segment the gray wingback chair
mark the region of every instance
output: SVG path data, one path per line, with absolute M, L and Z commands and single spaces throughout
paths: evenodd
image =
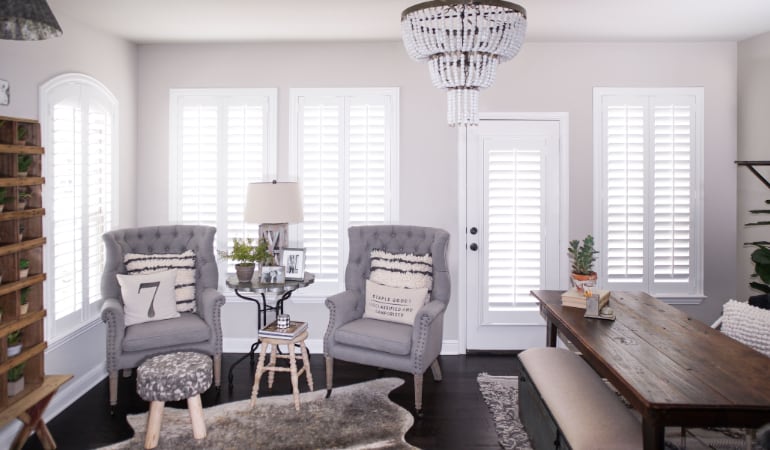
M 349 259 L 345 274 L 345 291 L 326 299 L 325 303 L 330 312 L 329 324 L 324 337 L 324 352 L 326 360 L 327 398 L 332 392 L 334 359 L 383 368 L 412 373 L 414 377 L 415 410 L 419 416 L 422 412 L 422 395 L 423 375 L 430 365 L 435 381 L 441 381 L 441 374 L 438 358 L 442 346 L 444 313 L 450 297 L 450 281 L 446 256 L 449 237 L 448 232 L 436 228 L 396 225 L 378 226 L 356 226 L 349 229 Z M 433 259 L 433 283 L 429 302 L 420 309 L 412 325 L 363 318 L 365 303 L 365 287 L 370 271 L 370 253 L 373 248 L 395 253 L 431 254 Z
M 101 311 L 102 320 L 107 324 L 106 364 L 109 374 L 110 406 L 117 404 L 117 378 L 119 370 L 136 368 L 145 358 L 158 354 L 184 350 L 201 352 L 213 356 L 215 385 L 220 387 L 222 346 L 221 309 L 226 299 L 217 291 L 218 281 L 218 271 L 213 246 L 216 228 L 207 226 L 172 225 L 114 230 L 103 235 L 106 252 L 105 267 L 101 282 L 101 290 L 104 301 Z M 196 313 L 186 312 L 177 318 L 125 326 L 121 290 L 115 274 L 126 273 L 123 254 L 181 253 L 192 249 L 196 255 Z

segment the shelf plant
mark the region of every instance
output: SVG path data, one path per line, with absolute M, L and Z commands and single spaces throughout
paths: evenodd
M 32 288 L 28 286 L 26 287 L 21 289 L 20 294 L 20 304 L 21 308 L 20 311 L 22 315 L 27 313 L 29 309 L 28 298 L 31 289 Z
M 594 247 L 594 238 L 589 234 L 583 239 L 582 243 L 576 239 L 569 242 L 568 254 L 572 264 L 571 268 L 572 272 L 571 277 L 575 286 L 581 291 L 586 282 L 597 280 L 597 274 L 593 269 L 593 265 L 595 261 L 595 255 L 599 253 Z
M 24 374 L 25 362 L 9 369 L 7 373 L 8 386 L 7 388 L 9 397 L 19 394 L 20 392 L 24 390 Z
M 17 127 L 17 137 L 18 141 L 22 144 L 26 144 L 27 130 L 25 126 L 20 124 Z
M 25 209 L 29 200 L 32 196 L 32 194 L 27 190 L 20 189 L 18 193 L 18 209 L 21 210 Z
M 28 259 L 22 258 L 21 258 L 19 262 L 19 278 L 22 279 L 27 277 L 29 273 L 30 266 L 30 262 Z
M 7 188 L 3 187 L 0 187 L 0 212 L 2 212 L 4 208 L 5 205 L 4 205 L 7 199 Z
M 7 335 L 7 353 L 8 357 L 13 357 L 21 352 L 22 344 L 22 334 L 20 330 L 15 330 Z
M 19 176 L 26 176 L 32 163 L 33 163 L 33 159 L 32 155 L 28 154 L 19 154 L 18 157 L 18 172 Z

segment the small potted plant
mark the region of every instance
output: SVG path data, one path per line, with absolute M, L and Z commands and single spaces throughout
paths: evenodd
M 571 278 L 574 285 L 581 293 L 585 284 L 595 282 L 597 275 L 593 269 L 593 265 L 595 261 L 595 255 L 599 252 L 594 249 L 594 238 L 589 234 L 584 239 L 581 243 L 578 239 L 570 241 L 568 251 L 569 256 L 572 263 L 572 271 Z
M 2 212 L 4 208 L 7 197 L 7 189 L 4 187 L 0 187 L 0 212 Z
M 7 385 L 8 396 L 10 397 L 14 396 L 18 394 L 24 390 L 24 370 L 25 364 L 23 363 L 9 369 L 7 375 L 8 384 Z
M 20 312 L 22 315 L 27 314 L 28 310 L 29 310 L 28 297 L 31 287 L 27 286 L 27 287 L 21 289 L 20 294 Z
M 763 293 L 757 296 L 750 298 L 753 302 L 755 297 L 758 299 L 763 296 L 770 298 L 770 242 L 764 241 L 750 242 L 747 244 L 757 248 L 751 254 L 751 259 L 754 264 L 754 271 L 753 278 L 758 278 L 759 281 L 750 281 L 750 287 Z
M 18 194 L 18 210 L 22 210 L 26 209 L 28 201 L 32 196 L 32 194 L 26 190 L 20 190 Z
M 25 126 L 21 124 L 20 123 L 17 127 L 17 139 L 19 144 L 22 145 L 26 145 L 27 130 Z
M 28 259 L 22 258 L 19 263 L 19 279 L 23 279 L 27 277 L 29 274 L 30 265 L 30 261 Z
M 235 261 L 236 274 L 239 282 L 250 282 L 255 270 L 255 266 L 258 261 L 257 252 L 257 248 L 253 244 L 253 239 L 249 238 L 243 239 L 237 238 L 233 238 L 233 247 L 231 252 L 219 251 L 219 256 L 224 259 L 229 259 Z
M 28 154 L 19 154 L 18 157 L 18 176 L 23 177 L 27 177 L 29 169 L 33 161 L 32 155 Z
M 22 346 L 22 334 L 20 330 L 15 330 L 7 335 L 7 355 L 9 358 L 17 355 L 21 352 Z
M 0 322 L 2 322 L 2 320 L 3 312 L 4 312 L 2 307 L 0 307 Z
M 19 242 L 23 241 L 24 231 L 25 231 L 25 227 L 23 224 L 19 224 L 19 228 L 18 237 Z

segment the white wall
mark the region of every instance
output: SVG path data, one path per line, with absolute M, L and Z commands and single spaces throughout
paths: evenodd
M 770 32 L 741 42 L 738 45 L 738 160 L 770 160 L 770 127 L 767 122 L 770 115 Z M 744 227 L 743 224 L 759 220 L 768 220 L 768 216 L 753 216 L 747 212 L 751 209 L 768 209 L 764 201 L 770 198 L 770 191 L 745 167 L 735 168 L 738 172 L 738 207 L 737 214 L 739 255 L 738 259 L 737 298 L 746 301 L 749 296 L 761 294 L 749 287 L 750 276 L 755 270 L 750 259 L 751 247 L 742 247 L 741 243 L 762 240 L 770 240 L 770 227 Z M 757 167 L 766 179 L 770 179 L 770 167 Z
M 289 112 L 288 103 L 289 87 L 329 87 L 394 86 L 400 88 L 401 121 L 400 158 L 400 223 L 441 227 L 450 231 L 450 270 L 454 291 L 445 322 L 445 340 L 458 340 L 458 295 L 457 133 L 445 124 L 445 94 L 431 85 L 426 65 L 408 60 L 400 42 L 365 43 L 294 43 L 177 45 L 140 45 L 138 54 L 137 193 L 139 226 L 168 223 L 168 97 L 170 88 L 235 87 L 278 87 L 278 122 L 279 175 L 287 172 Z M 706 300 L 698 307 L 681 307 L 698 319 L 709 321 L 717 315 L 724 300 L 735 295 L 736 275 L 736 178 L 733 161 L 736 157 L 736 43 L 527 43 L 515 59 L 500 66 L 494 86 L 481 94 L 481 111 L 521 111 L 569 112 L 570 122 L 570 237 L 582 236 L 592 231 L 592 88 L 598 86 L 704 86 L 706 99 L 705 168 L 705 240 Z M 248 342 L 254 336 L 253 304 L 229 302 L 223 312 L 225 340 Z M 311 321 L 311 339 L 321 339 L 327 322 L 326 308 L 321 304 L 289 304 L 287 308 L 294 318 Z
M 36 42 L 0 41 L 0 78 L 10 82 L 11 100 L 9 106 L 0 106 L 0 115 L 38 119 L 38 87 L 54 76 L 68 72 L 80 72 L 92 76 L 105 84 L 119 100 L 119 145 L 120 155 L 118 165 L 120 185 L 119 226 L 132 226 L 135 222 L 135 198 L 134 161 L 136 77 L 136 47 L 124 41 L 85 27 L 62 12 L 54 11 L 64 31 L 61 38 Z M 90 388 L 93 384 L 104 378 L 105 330 L 99 321 L 95 326 L 65 340 L 49 345 L 45 361 L 47 373 L 75 374 L 75 378 L 64 386 L 54 398 L 45 417 L 50 417 Z M 13 434 L 19 426 L 18 421 L 0 430 L 0 448 L 9 448 Z

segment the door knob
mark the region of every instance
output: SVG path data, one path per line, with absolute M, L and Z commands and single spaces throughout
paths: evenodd
M 471 243 L 469 247 L 471 251 L 477 251 L 478 249 L 478 245 L 475 243 Z
M 477 234 L 478 230 L 476 227 L 471 227 L 469 231 L 470 231 L 470 234 L 475 235 Z

